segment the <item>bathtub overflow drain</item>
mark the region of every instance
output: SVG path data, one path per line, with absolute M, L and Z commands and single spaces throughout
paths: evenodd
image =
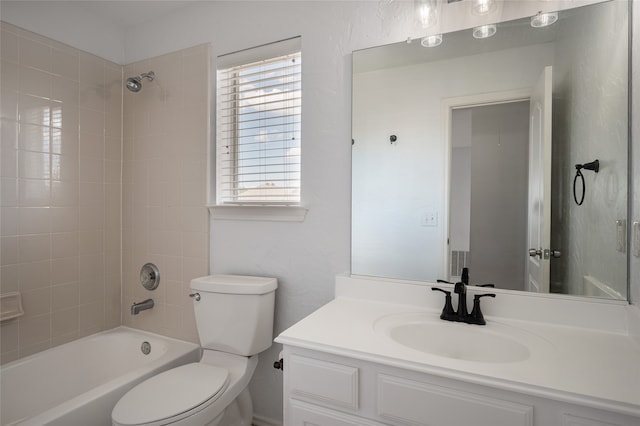
M 141 344 L 141 350 L 143 354 L 148 355 L 151 351 L 151 346 L 149 342 L 145 341 Z

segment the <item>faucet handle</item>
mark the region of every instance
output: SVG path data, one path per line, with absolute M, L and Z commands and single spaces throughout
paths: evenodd
M 478 286 L 480 287 L 486 287 L 495 288 L 495 284 L 489 283 L 490 284 L 484 284 Z
M 491 297 L 495 298 L 497 294 L 489 293 L 484 294 L 478 294 L 474 295 L 474 299 L 472 311 L 469 316 L 468 321 L 470 324 L 485 325 L 486 322 L 481 311 L 480 304 L 480 298 L 485 297 Z
M 441 279 L 437 279 L 437 283 L 444 283 L 449 284 L 453 284 L 455 283 L 451 282 Z
M 441 314 L 440 318 L 444 320 L 451 320 L 456 314 L 453 308 L 452 303 L 451 292 L 442 289 L 437 287 L 432 287 L 432 291 L 439 291 L 445 293 L 445 304 Z

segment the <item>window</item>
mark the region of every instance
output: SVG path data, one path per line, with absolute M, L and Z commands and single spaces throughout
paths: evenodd
M 217 106 L 216 191 L 217 205 L 256 205 L 261 206 L 300 205 L 301 125 L 301 62 L 300 37 L 219 57 L 217 69 Z

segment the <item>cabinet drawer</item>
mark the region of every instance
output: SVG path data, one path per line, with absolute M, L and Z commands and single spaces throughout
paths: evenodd
M 290 400 L 291 412 L 291 416 L 290 423 L 286 426 L 383 426 L 382 424 L 336 411 L 334 411 L 298 401 Z
M 612 423 L 601 420 L 583 417 L 570 414 L 564 414 L 563 419 L 562 426 L 627 426 L 619 423 Z
M 390 421 L 394 424 L 434 426 L 468 425 L 481 426 L 533 426 L 533 407 L 483 396 L 428 383 L 419 382 L 389 375 L 379 374 L 377 378 L 377 415 L 386 421 Z
M 290 381 L 290 392 L 292 397 L 334 407 L 352 410 L 358 410 L 358 368 L 296 355 L 292 355 L 288 361 L 286 371 Z

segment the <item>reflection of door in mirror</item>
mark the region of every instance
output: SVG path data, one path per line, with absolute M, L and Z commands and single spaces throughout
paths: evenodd
M 527 265 L 527 287 L 528 291 L 548 293 L 550 280 L 550 263 L 551 217 L 551 155 L 552 133 L 551 119 L 552 97 L 552 66 L 546 66 L 532 92 L 530 107 L 530 136 L 529 140 L 530 150 L 529 168 L 528 227 L 528 246 L 530 250 Z
M 493 283 L 499 288 L 525 290 L 527 201 L 527 175 L 529 123 L 529 101 L 516 101 L 512 102 L 461 108 L 452 110 L 450 201 L 450 281 L 458 280 L 463 266 L 469 267 L 475 284 Z

